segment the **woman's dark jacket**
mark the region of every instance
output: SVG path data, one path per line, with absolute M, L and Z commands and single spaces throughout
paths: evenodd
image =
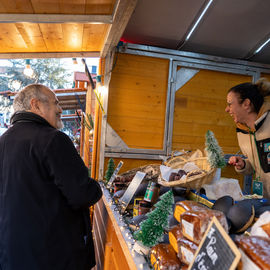
M 96 203 L 102 197 L 102 192 L 98 183 L 88 177 L 88 171 L 68 136 L 54 128 L 43 118 L 30 112 L 21 112 L 13 114 L 12 125 L 0 138 L 0 269 L 5 270 L 88 270 L 95 265 L 95 259 L 88 207 Z

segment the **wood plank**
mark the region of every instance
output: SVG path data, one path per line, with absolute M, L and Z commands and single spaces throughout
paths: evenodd
M 30 52 L 30 50 L 34 52 L 37 51 L 47 51 L 46 45 L 45 45 L 42 34 L 38 25 L 34 24 L 26 23 L 16 23 L 15 25 L 22 38 L 26 44 L 27 46 L 27 48 Z
M 15 52 L 19 50 L 22 51 L 27 51 L 27 45 L 23 39 L 20 33 L 14 24 L 10 24 L 2 23 L 0 29 L 0 36 L 6 45 L 5 48 L 0 48 L 1 51 Z
M 60 24 L 39 24 L 46 46 L 48 51 L 63 51 L 64 45 L 64 40 L 63 36 L 62 25 Z
M 114 16 L 114 20 L 113 24 L 108 30 L 105 41 L 103 44 L 101 51 L 101 57 L 106 57 L 108 53 L 112 51 L 117 45 L 124 31 L 131 16 L 135 9 L 137 2 L 137 0 L 118 0 L 117 3 L 115 10 Z
M 124 163 L 119 172 L 119 174 L 121 174 L 129 170 L 143 166 L 153 164 L 161 164 L 161 161 L 153 160 L 137 159 L 119 158 L 113 158 L 115 164 L 117 167 L 117 164 L 121 161 L 125 162 Z M 108 165 L 108 160 L 111 158 L 106 157 L 105 159 L 104 166 L 106 172 Z
M 110 87 L 108 107 L 108 122 L 129 147 L 136 148 L 162 149 L 163 145 L 165 118 L 167 93 L 168 75 L 168 60 L 148 57 L 124 54 L 118 54 L 112 74 L 112 78 L 110 83 Z
M 83 31 L 82 50 L 83 51 L 100 51 L 102 47 L 103 41 L 104 43 L 105 36 L 108 30 L 109 25 L 103 24 L 84 24 Z
M 67 23 L 62 25 L 63 36 L 64 42 L 64 46 L 63 51 L 77 51 L 81 50 L 83 37 L 83 24 L 73 23 Z
M 31 0 L 34 11 L 34 13 L 47 13 L 56 14 L 61 13 L 61 9 L 60 6 L 61 0 Z M 66 0 L 68 1 L 70 0 Z
M 205 145 L 205 135 L 207 130 L 212 130 L 214 133 L 224 153 L 236 153 L 239 149 L 234 123 L 229 115 L 225 112 L 227 91 L 233 86 L 240 83 L 252 80 L 249 76 L 240 75 L 220 72 L 205 70 L 201 70 L 179 90 L 175 93 L 175 107 L 173 129 L 172 148 L 175 150 L 184 149 L 189 150 L 204 149 Z
M 115 3 L 116 5 L 116 0 L 86 0 L 85 9 L 86 14 L 112 14 L 114 9 Z
M 2 0 L 0 4 L 0 12 L 3 13 L 33 13 L 33 8 L 31 4 L 31 0 L 9 1 L 11 0 Z

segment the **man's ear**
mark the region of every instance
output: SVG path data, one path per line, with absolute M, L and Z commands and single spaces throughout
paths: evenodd
M 33 97 L 30 101 L 30 108 L 31 112 L 35 113 L 39 113 L 40 111 L 40 101 L 38 99 L 34 98 Z

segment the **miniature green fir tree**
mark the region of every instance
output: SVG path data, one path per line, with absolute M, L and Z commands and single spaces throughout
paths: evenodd
M 209 130 L 206 133 L 206 139 L 205 144 L 206 148 L 205 149 L 208 155 L 208 161 L 210 164 L 212 168 L 221 168 L 225 167 L 226 163 L 225 161 L 223 152 L 216 139 L 213 132 Z
M 110 179 L 115 169 L 115 164 L 113 159 L 111 157 L 108 162 L 107 170 L 105 174 L 106 183 L 107 182 L 110 180 Z
M 162 238 L 164 233 L 164 229 L 168 227 L 168 217 L 172 212 L 172 206 L 174 201 L 173 198 L 173 194 L 171 190 L 164 194 L 160 197 L 160 201 L 155 204 L 155 209 L 147 214 L 148 218 L 142 222 L 139 230 L 134 233 L 134 239 L 141 241 L 146 247 L 151 247 L 157 244 Z

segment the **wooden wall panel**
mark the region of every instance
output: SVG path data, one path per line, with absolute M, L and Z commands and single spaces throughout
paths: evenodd
M 175 107 L 172 146 L 173 150 L 178 150 L 182 149 L 189 150 L 194 150 L 199 149 L 203 150 L 205 142 L 205 134 L 207 130 L 212 130 L 220 145 L 225 153 L 236 153 L 239 149 L 235 129 L 235 124 L 229 114 L 225 113 L 227 91 L 234 85 L 244 82 L 251 81 L 251 77 L 227 73 L 204 70 L 203 69 L 180 89 L 176 92 L 175 99 Z
M 163 162 L 156 160 L 151 160 L 137 159 L 119 158 L 113 158 L 115 164 L 115 168 L 121 160 L 124 162 L 123 165 L 120 170 L 119 173 L 120 174 L 132 169 L 136 168 L 150 164 L 160 164 Z M 108 161 L 110 158 L 105 157 L 104 168 L 104 175 L 107 170 L 108 162 Z
M 123 140 L 130 148 L 163 149 L 163 143 L 167 93 L 169 60 L 148 57 L 124 54 L 118 54 L 115 59 L 116 64 L 113 70 L 110 85 L 108 108 L 108 122 Z
M 270 81 L 270 74 L 263 73 L 262 72 L 261 77 L 267 78 L 265 79 L 269 79 L 267 80 Z

